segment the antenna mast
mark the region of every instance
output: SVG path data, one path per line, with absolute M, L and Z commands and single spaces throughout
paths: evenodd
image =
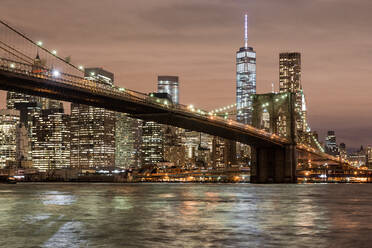
M 248 16 L 249 15 L 245 14 L 245 30 L 244 37 L 245 47 L 247 50 L 248 46 Z

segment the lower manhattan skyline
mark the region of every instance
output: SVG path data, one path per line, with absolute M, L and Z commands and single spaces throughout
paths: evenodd
M 293 51 L 302 53 L 302 85 L 307 98 L 308 118 L 312 130 L 318 130 L 322 141 L 327 130 L 335 130 L 338 141 L 346 143 L 348 147 L 356 148 L 371 143 L 372 114 L 370 108 L 372 90 L 368 83 L 370 79 L 368 62 L 372 61 L 371 45 L 372 35 L 368 30 L 372 19 L 368 10 L 372 5 L 368 0 L 348 1 L 324 1 L 217 1 L 143 1 L 118 3 L 111 1 L 105 3 L 86 1 L 71 2 L 72 7 L 64 2 L 20 1 L 15 2 L 6 0 L 2 2 L 3 13 L 2 18 L 23 32 L 38 40 L 42 40 L 48 49 L 56 49 L 61 57 L 71 56 L 71 62 L 89 67 L 98 65 L 115 73 L 115 81 L 117 85 L 144 92 L 155 91 L 157 75 L 177 75 L 180 79 L 180 102 L 209 109 L 235 103 L 235 53 L 237 48 L 242 45 L 242 15 L 247 11 L 249 18 L 249 43 L 257 51 L 257 93 L 270 92 L 273 83 L 278 91 L 278 67 L 279 53 Z M 3 99 L 0 106 L 6 106 Z
M 0 200 L 0 247 L 93 247 L 134 247 L 138 248 L 189 247 L 371 247 L 372 213 L 372 109 L 371 63 L 372 59 L 371 0 L 140 0 L 136 1 L 122 0 L 2 0 L 0 23 Z

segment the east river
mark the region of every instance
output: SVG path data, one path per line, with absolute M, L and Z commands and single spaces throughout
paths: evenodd
M 0 247 L 180 247 L 359 247 L 372 247 L 372 184 L 332 184 L 284 185 L 216 184 L 39 184 L 28 183 L 12 185 L 0 184 Z

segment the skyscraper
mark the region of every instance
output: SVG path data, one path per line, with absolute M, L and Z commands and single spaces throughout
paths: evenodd
M 70 128 L 71 132 L 71 167 L 81 169 L 92 169 L 100 167 L 111 167 L 115 165 L 115 113 L 106 109 L 89 106 L 81 104 L 77 104 L 71 103 L 71 110 Z M 99 84 L 111 86 L 113 85 L 114 78 L 113 74 L 101 68 L 85 68 L 85 78 L 94 81 Z
M 158 76 L 158 82 L 157 86 L 158 88 L 157 92 L 160 93 L 166 93 L 170 95 L 172 99 L 172 102 L 178 104 L 179 102 L 179 80 L 178 76 Z
M 325 139 L 325 152 L 331 155 L 337 155 L 339 154 L 339 150 L 336 142 L 336 138 L 335 131 L 330 130 L 330 131 L 327 132 L 327 135 Z
M 142 133 L 141 156 L 143 165 L 153 165 L 157 163 L 162 162 L 164 159 L 163 144 L 164 146 L 164 131 L 161 124 L 151 121 L 143 122 Z
M 174 135 L 170 135 L 178 132 L 177 128 L 165 125 L 159 124 L 152 121 L 148 121 L 143 123 L 142 143 L 141 148 L 142 157 L 142 161 L 144 165 L 156 164 L 165 160 L 165 154 L 167 154 L 167 159 L 171 160 L 180 161 L 180 159 L 169 156 L 171 150 L 175 150 L 171 146 L 178 144 L 174 144 Z M 160 98 L 169 98 L 174 103 L 178 103 L 179 99 L 179 92 L 178 88 L 179 84 L 179 80 L 178 76 L 158 76 L 157 87 L 157 93 L 152 93 L 153 96 Z M 166 133 L 169 135 L 164 135 Z
M 19 111 L 15 110 L 3 109 L 0 112 L 0 168 L 2 168 L 10 163 L 16 162 L 16 149 L 17 147 L 16 142 L 17 134 L 16 136 L 17 127 L 19 124 Z
M 142 140 L 142 121 L 138 119 L 129 118 L 128 115 L 124 113 L 116 113 L 115 138 L 115 166 L 123 169 L 127 169 L 131 167 L 140 167 L 140 160 L 141 156 L 140 151 Z
M 306 107 L 306 102 L 301 83 L 301 54 L 296 52 L 292 52 L 288 53 L 280 53 L 279 58 L 279 82 L 280 84 L 279 89 L 280 93 L 288 92 L 295 93 L 295 111 L 297 115 L 296 118 L 296 124 L 297 130 L 305 132 L 309 131 L 307 126 Z
M 252 100 L 251 96 L 256 93 L 256 53 L 252 47 L 248 47 L 248 25 L 247 27 L 248 18 L 245 14 L 245 25 L 244 46 L 239 49 L 236 54 L 236 92 L 237 114 L 237 121 L 246 124 L 251 124 L 252 120 Z
M 70 142 L 69 119 L 69 115 L 65 114 L 61 104 L 59 108 L 51 108 L 43 109 L 38 113 L 33 116 L 33 124 L 31 145 L 33 166 L 42 171 L 64 168 L 68 168 L 70 165 Z

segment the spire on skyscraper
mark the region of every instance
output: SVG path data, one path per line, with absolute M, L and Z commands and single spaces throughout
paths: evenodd
M 249 15 L 245 14 L 245 30 L 244 37 L 245 47 L 247 50 L 248 46 L 248 16 Z

